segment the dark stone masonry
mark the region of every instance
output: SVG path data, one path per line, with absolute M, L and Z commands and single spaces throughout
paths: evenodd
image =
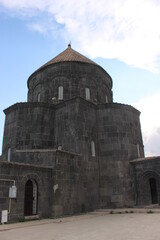
M 67 49 L 37 70 L 28 78 L 28 103 L 17 103 L 4 110 L 6 116 L 4 132 L 2 155 L 0 159 L 0 212 L 2 223 L 4 210 L 8 211 L 8 220 L 22 220 L 28 217 L 54 217 L 90 211 L 101 208 L 132 207 L 136 205 L 143 205 L 156 204 L 160 202 L 160 157 L 145 158 L 139 117 L 140 112 L 131 106 L 117 103 L 113 103 L 112 80 L 110 76 L 103 68 L 74 50 L 69 45 Z

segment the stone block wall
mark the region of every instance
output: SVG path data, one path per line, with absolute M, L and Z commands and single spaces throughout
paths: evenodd
M 132 168 L 128 161 L 138 157 L 137 144 L 139 145 L 140 156 L 144 156 L 142 139 L 139 118 L 139 112 L 130 106 L 119 104 L 104 104 L 98 105 L 79 97 L 76 97 L 67 101 L 54 105 L 38 103 L 17 104 L 6 110 L 6 121 L 3 150 L 5 152 L 9 145 L 11 148 L 11 162 L 23 162 L 27 164 L 33 164 L 45 166 L 52 166 L 55 172 L 57 157 L 56 149 L 61 149 L 64 151 L 81 155 L 81 167 L 79 171 L 77 170 L 79 167 L 76 161 L 70 161 L 69 166 L 73 164 L 77 172 L 76 178 L 83 176 L 83 180 L 80 187 L 80 192 L 84 199 L 84 204 L 82 200 L 78 207 L 73 207 L 76 203 L 72 201 L 71 206 L 76 211 L 80 211 L 80 205 L 87 209 L 94 209 L 100 200 L 100 207 L 114 207 L 133 206 L 135 197 L 134 185 Z M 68 157 L 64 156 L 61 160 L 62 169 L 68 161 Z M 92 156 L 91 145 L 92 140 L 95 144 L 95 156 Z M 74 184 L 72 182 L 74 195 L 78 186 L 76 180 Z M 63 184 L 66 194 L 69 192 L 68 185 Z M 60 211 L 67 213 L 69 210 Z M 59 180 L 62 181 L 60 176 Z
M 15 180 L 15 184 L 17 188 L 17 197 L 11 200 L 11 206 L 9 216 L 9 220 L 22 220 L 24 217 L 24 205 L 25 185 L 28 179 L 32 179 L 36 181 L 38 186 L 38 213 L 39 217 L 47 217 L 51 216 L 52 194 L 53 179 L 52 172 L 52 168 L 42 167 L 33 165 L 29 165 L 16 163 L 9 163 L 1 160 L 0 165 L 0 216 L 2 210 L 9 210 L 9 187 L 13 185 L 13 181 L 4 181 L 7 180 Z
M 41 96 L 41 101 L 44 102 L 52 103 L 53 96 L 56 100 L 56 104 L 58 101 L 58 87 L 63 85 L 63 90 L 64 100 L 72 99 L 74 97 L 79 97 L 85 98 L 85 88 L 90 88 L 91 101 L 94 101 L 96 99 L 101 103 L 106 103 L 106 94 L 108 97 L 108 101 L 112 103 L 112 79 L 105 70 L 98 66 L 92 64 L 71 62 L 60 62 L 62 63 L 57 63 L 47 67 L 48 68 L 42 68 L 37 71 L 30 76 L 28 80 L 28 102 L 37 102 L 39 92 Z
M 52 212 L 53 216 L 68 215 L 79 213 L 92 210 L 98 208 L 98 179 L 97 164 L 93 163 L 94 159 L 91 159 L 85 164 L 82 156 L 70 153 L 63 151 L 57 151 L 56 157 L 56 161 L 55 174 L 54 184 Z
M 2 155 L 7 155 L 8 148 L 19 149 L 35 149 L 54 148 L 54 107 L 55 106 L 41 103 L 20 103 L 12 106 L 4 111 L 6 115 L 5 126 L 4 131 L 3 148 Z
M 16 162 L 28 164 L 32 164 L 42 166 L 52 166 L 53 168 L 55 167 L 56 149 L 26 149 L 19 150 L 11 149 L 10 162 Z
M 11 200 L 11 211 L 9 214 L 9 220 L 22 220 L 24 217 L 24 207 L 25 185 L 29 179 L 36 181 L 38 188 L 38 213 L 39 217 L 53 217 L 91 211 L 99 207 L 99 203 L 98 186 L 99 182 L 97 165 L 97 161 L 95 157 L 89 157 L 85 162 L 81 155 L 59 150 L 54 151 L 54 159 L 55 161 L 52 167 L 38 166 L 41 162 L 37 162 L 37 165 L 25 163 L 21 163 L 13 162 L 9 163 L 5 161 L 0 161 L 0 211 L 9 209 L 9 187 L 13 185 L 13 181 L 14 179 L 17 190 L 17 198 Z M 34 162 L 36 162 L 37 152 L 31 154 L 34 154 Z M 48 158 L 48 152 L 43 153 L 44 158 Z M 22 154 L 16 156 L 22 157 L 24 155 Z M 12 181 L 4 181 L 4 179 Z
M 134 178 L 131 167 L 128 161 L 138 157 L 137 146 L 137 142 L 139 145 L 140 153 L 142 157 L 144 156 L 143 147 L 140 124 L 139 119 L 139 112 L 130 106 L 119 104 L 108 104 L 104 105 L 100 105 L 99 108 L 98 120 L 99 126 L 99 142 L 100 164 L 100 177 L 101 207 L 116 207 L 133 206 L 134 202 Z
M 61 146 L 63 150 L 78 153 L 85 156 L 83 157 L 87 160 L 87 157 L 91 155 L 91 143 L 92 139 L 96 143 L 97 139 L 96 120 L 96 107 L 94 104 L 87 101 L 81 98 L 74 98 L 70 100 L 57 105 L 56 107 L 55 118 L 55 145 L 56 147 Z
M 160 204 L 160 158 L 159 156 L 157 157 L 153 157 L 143 158 L 131 161 L 131 164 L 134 170 L 135 177 L 136 197 L 135 201 L 136 205 L 141 205 L 139 206 L 147 205 L 151 205 L 153 204 L 152 199 L 151 188 L 149 179 L 155 179 L 156 185 L 155 191 L 157 192 L 157 203 Z

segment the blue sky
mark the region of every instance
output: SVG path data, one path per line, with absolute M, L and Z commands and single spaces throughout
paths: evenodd
M 3 110 L 14 103 L 27 101 L 27 79 L 35 70 L 67 48 L 68 43 L 71 41 L 73 48 L 101 65 L 111 76 L 113 80 L 113 92 L 114 102 L 130 104 L 141 111 L 141 121 L 145 150 L 147 156 L 160 155 L 160 52 L 160 30 L 159 26 L 160 18 L 160 2 L 156 0 L 99 0 L 98 2 L 94 0 L 82 0 L 79 2 L 75 0 L 31 0 L 0 0 L 0 87 L 0 147 L 2 144 L 4 121 L 4 115 Z

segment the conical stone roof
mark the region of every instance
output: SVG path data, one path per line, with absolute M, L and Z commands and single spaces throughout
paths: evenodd
M 57 63 L 64 62 L 80 62 L 87 63 L 97 65 L 99 64 L 97 64 L 88 58 L 84 56 L 76 51 L 72 49 L 70 44 L 68 44 L 68 48 L 54 58 L 52 59 L 41 67 L 40 69 L 47 66 Z

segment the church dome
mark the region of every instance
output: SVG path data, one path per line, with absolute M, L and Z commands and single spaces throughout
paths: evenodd
M 61 53 L 54 58 L 49 61 L 40 68 L 40 69 L 47 66 L 57 63 L 64 62 L 80 62 L 92 64 L 97 65 L 95 62 L 84 56 L 78 52 L 71 48 L 71 44 L 68 44 L 68 48 L 66 49 Z
M 112 80 L 108 73 L 100 66 L 93 61 L 71 48 L 71 46 L 69 43 L 68 48 L 42 66 L 31 75 L 28 80 L 28 102 L 37 102 L 53 103 L 53 101 L 57 103 L 63 100 L 68 100 L 74 97 L 81 97 L 86 99 L 97 103 L 101 103 L 112 102 Z

